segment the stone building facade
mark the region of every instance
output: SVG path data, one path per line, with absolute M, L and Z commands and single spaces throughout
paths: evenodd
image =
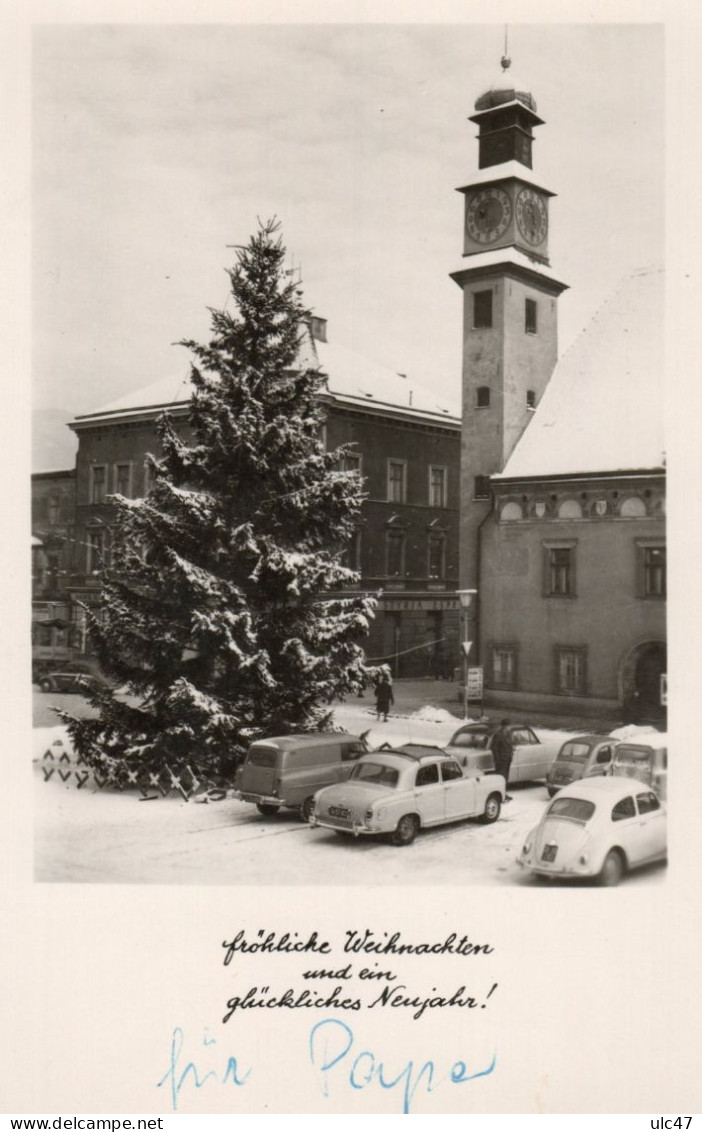
M 325 320 L 314 318 L 307 330 L 300 357 L 301 364 L 318 366 L 327 374 L 325 443 L 330 450 L 347 443 L 354 446 L 345 466 L 360 470 L 366 495 L 357 531 L 347 550 L 346 561 L 361 574 L 357 588 L 379 595 L 378 611 L 365 647 L 369 663 L 388 663 L 397 676 L 449 675 L 458 661 L 458 545 L 460 417 L 418 385 L 328 343 Z M 74 549 L 69 584 L 78 641 L 85 635 L 79 603 L 90 604 L 97 594 L 97 571 L 110 557 L 111 492 L 139 498 L 148 490 L 145 465 L 146 453 L 158 454 L 155 420 L 166 408 L 188 438 L 187 401 L 191 390 L 185 381 L 161 381 L 71 423 L 79 441 L 75 468 Z

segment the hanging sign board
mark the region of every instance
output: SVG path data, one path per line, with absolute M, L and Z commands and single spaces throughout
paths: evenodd
M 466 694 L 468 700 L 482 700 L 483 696 L 483 666 L 469 666 L 467 672 Z

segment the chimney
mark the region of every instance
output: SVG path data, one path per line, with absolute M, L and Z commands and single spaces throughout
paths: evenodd
M 309 327 L 311 336 L 313 340 L 326 343 L 327 341 L 327 334 L 326 330 L 327 324 L 327 320 L 315 315 L 311 315 L 309 321 Z

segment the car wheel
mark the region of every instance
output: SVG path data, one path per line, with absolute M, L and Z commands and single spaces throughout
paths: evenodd
M 404 816 L 400 819 L 394 832 L 391 836 L 391 841 L 393 845 L 400 846 L 410 845 L 414 840 L 418 831 L 419 825 L 416 815 L 409 814 Z
M 52 684 L 51 680 L 47 678 L 43 678 L 39 683 L 39 687 L 43 692 L 47 693 L 52 691 Z
M 598 878 L 600 884 L 604 886 L 615 886 L 620 882 L 625 870 L 625 866 L 624 861 L 620 852 L 616 850 L 612 850 L 607 854 Z
M 259 812 L 265 816 L 276 816 L 279 810 L 279 806 L 263 803 L 257 803 L 256 806 Z
M 302 803 L 300 809 L 300 817 L 303 822 L 309 823 L 314 809 L 314 796 L 308 796 Z
M 491 794 L 486 801 L 482 819 L 485 824 L 491 824 L 498 820 L 501 810 L 501 800 L 499 794 Z

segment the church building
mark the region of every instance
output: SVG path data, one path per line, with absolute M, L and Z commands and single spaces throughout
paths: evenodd
M 625 280 L 559 362 L 557 358 L 558 299 L 566 288 L 549 264 L 549 203 L 554 194 L 532 172 L 533 129 L 543 124 L 531 93 L 508 74 L 509 60 L 504 59 L 501 79 L 477 99 L 472 120 L 478 127 L 478 173 L 461 191 L 465 196 L 464 260 L 451 276 L 463 292 L 463 425 L 461 459 L 460 586 L 469 593 L 465 636 L 470 643 L 469 664 L 483 666 L 487 706 L 616 716 L 660 722 L 666 709 L 666 627 L 665 464 L 662 418 L 663 279 L 661 270 L 645 269 Z

